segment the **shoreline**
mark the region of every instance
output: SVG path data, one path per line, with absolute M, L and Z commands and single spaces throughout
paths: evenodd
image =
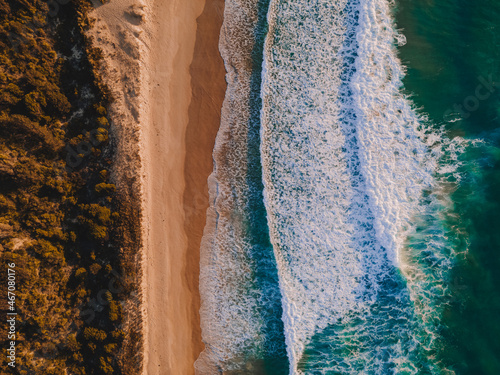
M 200 316 L 199 272 L 200 246 L 208 204 L 207 178 L 213 169 L 212 153 L 220 121 L 220 113 L 225 92 L 224 67 L 218 49 L 218 41 L 222 20 L 215 17 L 222 1 L 198 0 L 191 3 L 179 1 L 169 4 L 154 2 L 153 14 L 159 17 L 166 14 L 169 22 L 159 22 L 151 47 L 150 66 L 161 70 L 151 78 L 151 122 L 146 134 L 145 168 L 146 220 L 149 225 L 145 248 L 146 259 L 145 270 L 147 321 L 146 355 L 144 369 L 147 374 L 194 374 L 194 363 L 204 347 L 201 339 Z
M 201 338 L 199 278 L 200 260 L 200 244 L 206 222 L 206 214 L 209 204 L 207 179 L 213 170 L 212 154 L 220 122 L 221 110 L 226 88 L 224 64 L 218 48 L 219 35 L 223 19 L 224 0 L 169 1 L 114 0 L 95 9 L 97 22 L 90 34 L 94 36 L 104 55 L 103 77 L 111 87 L 115 98 L 111 111 L 118 153 L 115 179 L 119 181 L 125 176 L 136 176 L 142 198 L 142 260 L 138 260 L 142 267 L 140 298 L 142 305 L 140 313 L 128 312 L 132 324 L 142 324 L 143 348 L 142 373 L 150 375 L 179 374 L 195 374 L 194 363 L 204 348 Z
M 193 332 L 194 360 L 198 358 L 203 349 L 200 315 L 200 306 L 201 302 L 199 286 L 200 266 L 200 249 L 205 226 L 207 222 L 207 211 L 209 207 L 209 192 L 208 179 L 214 168 L 212 155 L 215 145 L 215 140 L 220 126 L 222 106 L 226 91 L 225 72 L 224 64 L 218 48 L 220 31 L 222 26 L 224 10 L 224 0 L 206 0 L 202 14 L 197 19 L 196 39 L 193 60 L 190 67 L 192 98 L 189 108 L 189 120 L 186 131 L 186 150 L 184 170 L 185 184 L 184 196 L 185 230 L 188 234 L 187 263 L 186 276 L 190 271 L 196 275 L 192 280 L 188 280 L 188 286 L 194 295 L 193 308 L 195 315 L 193 319 L 194 328 Z

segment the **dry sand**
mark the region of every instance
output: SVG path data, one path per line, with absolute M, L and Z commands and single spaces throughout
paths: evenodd
M 152 375 L 161 374 L 194 375 L 194 362 L 203 348 L 201 337 L 199 315 L 200 300 L 198 287 L 199 273 L 199 251 L 208 205 L 207 179 L 213 168 L 212 153 L 220 119 L 220 112 L 225 91 L 224 68 L 218 49 L 218 41 L 224 6 L 224 0 L 113 0 L 95 11 L 97 22 L 92 33 L 105 55 L 104 74 L 116 97 L 111 111 L 113 133 L 118 137 L 118 172 L 114 177 L 120 183 L 120 174 L 139 175 L 143 201 L 143 268 L 144 364 L 144 374 Z

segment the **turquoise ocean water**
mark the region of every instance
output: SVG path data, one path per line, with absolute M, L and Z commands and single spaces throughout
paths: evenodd
M 196 363 L 197 374 L 500 374 L 500 279 L 498 250 L 500 241 L 499 198 L 500 86 L 499 41 L 500 2 L 400 0 L 395 3 L 381 0 L 227 0 L 220 49 L 226 65 L 228 87 L 214 154 L 214 172 L 210 178 L 211 207 L 202 245 L 201 283 L 203 339 L 207 347 Z
M 450 283 L 453 299 L 441 316 L 443 347 L 438 358 L 456 370 L 456 374 L 496 374 L 500 373 L 500 267 L 500 94 L 500 2 L 494 0 L 473 2 L 444 0 L 438 1 L 403 0 L 398 2 L 396 15 L 397 26 L 403 28 L 408 42 L 400 51 L 401 60 L 408 68 L 408 73 L 404 81 L 405 89 L 412 94 L 415 105 L 427 114 L 434 125 L 444 125 L 448 137 L 460 136 L 485 141 L 482 146 L 469 148 L 462 156 L 462 180 L 450 195 L 457 218 L 455 223 L 450 221 L 449 225 L 456 225 L 462 233 L 461 242 L 455 247 L 466 250 L 453 265 Z

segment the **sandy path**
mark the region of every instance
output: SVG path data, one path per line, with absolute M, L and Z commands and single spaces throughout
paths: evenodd
M 145 249 L 145 295 L 147 319 L 145 371 L 148 375 L 165 374 L 194 374 L 193 363 L 203 349 L 199 319 L 200 300 L 198 291 L 199 269 L 199 250 L 208 204 L 207 179 L 213 168 L 212 152 L 220 120 L 220 111 L 225 90 L 224 71 L 222 60 L 218 52 L 218 38 L 222 20 L 224 0 L 154 0 L 151 12 L 154 22 L 150 51 L 151 80 L 150 85 L 150 107 L 151 119 L 145 130 L 144 166 L 145 172 L 145 222 L 148 230 Z

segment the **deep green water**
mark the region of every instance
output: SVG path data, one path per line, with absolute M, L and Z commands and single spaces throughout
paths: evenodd
M 334 375 L 339 374 L 500 375 L 500 196 L 500 1 L 430 0 L 396 0 L 396 8 L 387 8 L 390 0 L 274 0 L 247 0 L 227 1 L 225 62 L 235 70 L 229 81 L 226 114 L 242 115 L 226 118 L 228 135 L 223 148 L 248 151 L 227 153 L 217 167 L 222 170 L 216 208 L 221 210 L 205 276 L 212 281 L 203 298 L 211 303 L 201 318 L 210 323 L 204 337 L 209 349 L 204 360 L 212 370 L 200 373 Z M 393 55 L 390 13 L 393 9 L 397 28 L 402 29 L 408 43 L 397 51 L 408 73 L 400 88 L 400 65 Z M 406 237 L 395 245 L 378 234 L 392 232 L 394 222 Z M 415 116 L 410 104 L 394 95 L 401 87 L 422 117 Z M 241 69 L 240 61 L 247 61 L 251 69 Z M 379 81 L 371 79 L 380 71 L 385 72 Z M 242 20 L 248 23 L 245 30 L 239 30 Z M 452 148 L 464 144 L 461 154 Z M 391 260 L 397 247 L 397 263 Z M 428 158 L 437 164 L 427 167 Z
M 462 179 L 451 197 L 457 217 L 450 226 L 462 233 L 462 243 L 456 250 L 465 252 L 454 266 L 449 287 L 453 292 L 453 298 L 441 319 L 444 342 L 437 356 L 446 366 L 455 370 L 457 374 L 500 374 L 500 147 L 500 1 L 495 0 L 477 1 L 453 0 L 400 0 L 397 4 L 396 20 L 398 28 L 402 29 L 408 43 L 400 49 L 400 58 L 408 69 L 404 84 L 413 101 L 436 127 L 444 126 L 449 137 L 461 136 L 467 139 L 480 139 L 484 141 L 483 145 L 468 148 L 462 159 Z M 496 81 L 498 87 L 492 87 Z

